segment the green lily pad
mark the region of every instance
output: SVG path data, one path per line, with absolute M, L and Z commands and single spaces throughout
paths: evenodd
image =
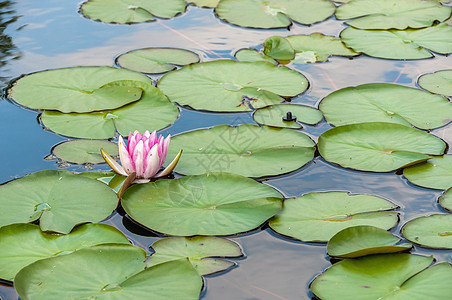
M 41 231 L 38 225 L 21 223 L 4 226 L 0 228 L 0 278 L 6 280 L 12 281 L 17 273 L 24 267 L 38 260 L 64 254 L 68 254 L 79 249 L 105 243 L 120 243 L 129 244 L 127 237 L 120 231 L 112 226 L 104 224 L 86 224 L 78 226 L 70 233 L 66 235 L 62 235 L 46 233 Z
M 199 62 L 200 58 L 196 53 L 188 50 L 176 48 L 146 48 L 144 49 L 139 49 L 130 51 L 121 55 L 116 59 L 116 63 L 122 67 L 128 69 L 139 72 L 153 74 L 164 73 L 176 69 L 176 66 L 181 66 Z
M 220 60 L 189 65 L 178 70 L 165 74 L 158 83 L 158 88 L 168 96 L 170 100 L 181 105 L 189 106 L 194 109 L 216 111 L 251 111 L 249 104 L 256 108 L 285 101 L 281 97 L 294 97 L 308 88 L 308 82 L 302 74 L 285 67 L 280 67 L 264 62 L 240 62 L 229 60 Z
M 288 27 L 292 24 L 291 20 L 298 23 L 307 25 L 322 21 L 330 17 L 335 12 L 335 7 L 331 2 L 324 0 L 299 0 L 297 1 L 287 0 L 221 0 L 215 9 L 216 15 L 224 21 L 244 27 L 259 28 L 284 28 Z
M 408 222 L 404 225 L 401 231 L 402 235 L 408 240 L 419 245 L 433 248 L 452 249 L 452 214 L 436 214 L 428 216 L 419 217 Z
M 202 280 L 188 260 L 171 261 L 144 270 L 146 254 L 144 250 L 136 246 L 120 244 L 106 244 L 82 249 L 70 254 L 38 261 L 22 269 L 15 277 L 14 286 L 19 295 L 23 299 L 109 299 L 113 300 L 120 299 L 155 299 L 159 300 L 174 299 L 198 299 L 202 286 Z
M 77 67 L 49 70 L 30 74 L 17 80 L 9 91 L 9 97 L 21 105 L 34 109 L 58 110 L 64 113 L 75 112 L 79 113 L 111 109 L 117 108 L 140 99 L 142 95 L 142 91 L 140 87 L 127 85 L 123 86 L 112 86 L 107 84 L 117 81 L 138 81 L 152 85 L 152 81 L 146 75 L 123 69 L 119 69 L 103 66 L 105 67 Z
M 111 156 L 116 157 L 119 155 L 118 148 L 117 144 L 108 141 L 98 140 L 73 140 L 69 141 L 63 142 L 55 146 L 52 150 L 53 154 L 60 159 L 64 161 L 79 164 L 84 164 L 88 163 L 93 164 L 104 163 L 105 161 L 100 153 L 100 149 L 104 148 Z
M 332 299 L 336 300 L 363 299 L 413 299 L 448 299 L 452 293 L 452 266 L 447 263 L 442 263 L 426 269 L 433 261 L 433 257 L 429 257 L 407 254 L 382 254 L 353 259 L 346 259 L 335 264 L 318 277 L 311 283 L 310 287 L 314 294 L 320 298 L 326 300 Z
M 238 61 L 247 62 L 255 62 L 262 61 L 269 62 L 273 64 L 278 64 L 273 58 L 269 57 L 264 54 L 253 49 L 241 49 L 236 52 L 234 56 Z
M 296 170 L 312 160 L 315 150 L 315 143 L 307 136 L 300 132 L 291 130 L 264 126 L 260 127 L 249 124 L 234 127 L 227 125 L 221 125 L 208 129 L 203 129 L 187 132 L 173 137 L 169 146 L 168 157 L 174 157 L 181 148 L 184 152 L 174 171 L 187 175 L 202 174 L 208 172 L 229 172 L 249 177 L 258 177 L 282 174 Z
M 327 248 L 328 255 L 336 257 L 353 258 L 373 254 L 392 253 L 404 251 L 411 249 L 413 245 L 409 244 L 394 245 L 402 240 L 383 229 L 371 226 L 354 226 L 342 230 L 336 234 L 328 241 Z
M 257 123 L 270 126 L 292 128 L 299 129 L 303 126 L 299 123 L 304 123 L 314 125 L 321 121 L 323 117 L 322 113 L 318 110 L 314 108 L 308 106 L 293 104 L 277 104 L 256 110 L 253 116 L 254 119 Z M 287 114 L 290 112 L 292 116 L 297 119 L 293 121 L 284 121 L 283 118 L 287 118 Z
M 296 35 L 288 36 L 286 39 L 292 46 L 296 54 L 294 62 L 296 63 L 317 62 L 324 62 L 328 60 L 328 57 L 333 55 L 338 56 L 356 56 L 360 54 L 344 46 L 340 39 L 333 36 L 326 36 L 320 33 L 313 33 L 309 35 Z
M 435 22 L 441 22 L 449 18 L 451 14 L 451 8 L 446 6 L 441 5 L 438 1 L 412 0 L 355 0 L 338 7 L 335 14 L 337 19 L 355 19 L 345 23 L 351 26 L 362 29 L 397 29 L 401 30 L 409 28 L 422 28 L 431 26 Z
M 291 44 L 288 40 L 282 37 L 278 36 L 273 36 L 266 39 L 263 44 L 264 48 L 263 53 L 268 56 L 278 60 L 292 60 L 295 56 L 295 52 Z
M 432 73 L 423 75 L 418 79 L 418 83 L 420 87 L 433 93 L 448 96 L 452 96 L 452 70 L 442 70 Z
M 406 168 L 403 171 L 403 175 L 413 184 L 428 188 L 445 190 L 452 187 L 452 155 L 443 155 L 445 156 L 435 157 L 430 159 L 424 163 Z
M 59 134 L 78 138 L 99 139 L 106 139 L 114 137 L 116 130 L 123 136 L 127 136 L 129 132 L 151 130 L 159 130 L 173 123 L 179 117 L 179 111 L 176 105 L 170 102 L 161 91 L 149 84 L 138 82 L 132 82 L 132 84 L 142 87 L 143 91 L 143 96 L 141 100 L 115 110 L 80 114 L 74 113 L 68 114 L 52 111 L 44 111 L 41 117 L 42 123 L 49 129 Z
M 443 126 L 452 121 L 452 103 L 444 97 L 436 95 L 417 89 L 394 84 L 382 83 L 372 83 L 353 87 L 349 87 L 338 90 L 330 94 L 321 101 L 319 108 L 328 122 L 336 126 L 358 123 L 371 122 L 386 122 L 418 127 L 422 129 L 431 129 Z
M 207 275 L 223 271 L 235 266 L 235 263 L 221 258 L 228 257 L 238 257 L 243 256 L 240 246 L 234 242 L 227 239 L 216 237 L 210 237 L 196 236 L 194 237 L 171 237 L 160 239 L 153 243 L 151 247 L 154 249 L 155 253 L 147 259 L 147 265 L 149 267 L 169 261 L 177 260 L 183 258 L 188 258 L 200 275 Z
M 118 202 L 117 196 L 111 189 L 101 182 L 71 173 L 67 171 L 43 170 L 9 182 L 0 186 L 0 204 L 2 208 L 0 212 L 0 226 L 16 223 L 26 223 L 38 220 L 42 231 L 53 231 L 61 233 L 69 233 L 75 225 L 88 222 L 99 222 L 109 216 L 117 206 Z
M 190 3 L 193 4 L 198 7 L 215 8 L 218 4 L 220 0 L 185 0 L 186 2 L 190 4 Z
M 452 27 L 446 24 L 442 23 L 423 29 L 391 30 L 386 31 L 380 30 L 362 30 L 349 27 L 341 32 L 340 37 L 347 47 L 351 48 L 355 51 L 364 53 L 370 56 L 391 59 L 421 59 L 435 56 L 427 50 L 430 50 L 437 53 L 444 54 L 452 53 Z
M 233 174 L 225 173 L 209 173 L 204 175 L 187 176 L 173 180 L 165 179 L 150 183 L 134 185 L 127 189 L 122 198 L 122 206 L 129 216 L 137 222 L 148 228 L 162 233 L 181 236 L 202 235 L 229 235 L 252 230 L 280 211 L 282 203 L 282 195 L 272 188 L 248 178 Z
M 86 172 L 81 172 L 77 174 L 77 175 L 85 177 L 92 179 L 100 180 L 102 178 L 107 178 L 112 177 L 118 175 L 113 171 L 84 171 Z
M 449 188 L 439 197 L 438 201 L 441 206 L 445 209 L 452 212 L 452 189 L 450 188 Z
M 327 161 L 338 164 L 343 167 L 365 171 L 380 172 L 389 172 L 395 170 L 428 160 L 433 155 L 441 155 L 445 152 L 446 144 L 440 138 L 422 131 L 399 124 L 376 122 L 374 123 L 363 123 L 340 126 L 329 130 L 325 132 L 319 137 L 318 144 L 318 148 L 321 155 Z
M 296 198 L 285 199 L 283 210 L 276 216 L 269 221 L 269 226 L 278 233 L 304 241 L 327 241 L 340 231 L 346 228 L 359 225 L 368 225 L 378 227 L 386 230 L 395 226 L 398 221 L 398 213 L 393 211 L 388 211 L 398 207 L 390 202 L 379 197 L 368 195 L 351 195 L 346 192 L 323 192 L 319 193 L 309 193 L 303 196 Z
M 90 0 L 82 4 L 80 11 L 82 14 L 88 18 L 106 23 L 131 24 L 144 22 L 155 21 L 155 17 L 167 19 L 171 18 L 181 13 L 185 12 L 185 8 L 187 3 L 183 0 Z

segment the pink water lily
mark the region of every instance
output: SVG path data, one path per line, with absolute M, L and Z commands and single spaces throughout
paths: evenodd
M 170 134 L 165 138 L 161 135 L 157 136 L 156 130 L 151 133 L 147 130 L 142 136 L 137 130 L 133 134 L 129 133 L 127 145 L 120 135 L 118 145 L 121 165 L 116 162 L 104 149 L 100 149 L 105 160 L 116 173 L 126 176 L 135 174 L 135 183 L 140 183 L 149 182 L 151 178 L 156 178 L 170 174 L 175 167 L 181 155 L 182 149 L 170 164 L 163 170 L 159 172 L 166 158 L 170 141 Z

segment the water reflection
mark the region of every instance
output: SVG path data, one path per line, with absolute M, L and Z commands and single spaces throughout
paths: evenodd
M 5 29 L 11 24 L 17 21 L 19 17 L 13 7 L 15 3 L 14 1 L 1 1 L 0 4 L 0 71 L 5 72 L 4 68 L 9 62 L 11 60 L 20 58 L 20 53 L 17 48 L 14 44 L 12 39 L 9 35 L 5 34 Z M 0 76 L 0 83 L 3 89 L 9 79 L 9 78 L 4 76 Z

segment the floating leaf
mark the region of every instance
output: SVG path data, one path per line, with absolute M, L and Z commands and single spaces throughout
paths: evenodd
M 143 49 L 139 49 L 130 51 L 121 55 L 116 59 L 116 63 L 122 67 L 128 69 L 139 72 L 146 73 L 155 74 L 167 72 L 176 69 L 176 66 L 181 66 L 199 62 L 199 56 L 195 53 L 188 50 L 176 48 L 147 48 Z
M 236 52 L 234 56 L 238 61 L 247 62 L 251 62 L 264 61 L 269 62 L 273 64 L 277 64 L 277 62 L 273 59 L 272 58 L 265 55 L 264 54 L 253 49 L 241 49 Z
M 340 126 L 329 130 L 325 132 L 319 137 L 318 144 L 318 148 L 321 155 L 327 161 L 338 164 L 346 168 L 351 168 L 364 171 L 381 172 L 389 172 L 404 167 L 425 161 L 431 158 L 431 155 L 441 155 L 445 152 L 446 145 L 443 141 L 435 136 L 422 131 L 399 124 L 375 122 L 376 123 L 363 123 Z
M 158 86 L 172 101 L 195 109 L 215 111 L 250 111 L 249 103 L 255 108 L 282 102 L 284 99 L 280 97 L 293 97 L 307 89 L 308 83 L 305 77 L 301 74 L 285 67 L 280 67 L 264 62 L 238 62 L 230 60 L 221 60 L 190 65 L 164 75 L 159 81 Z
M 135 185 L 126 190 L 121 201 L 124 209 L 130 217 L 139 223 L 155 231 L 167 234 L 183 236 L 200 235 L 229 235 L 249 231 L 256 228 L 279 211 L 282 204 L 282 197 L 280 193 L 268 186 L 238 175 L 225 173 L 211 173 L 195 176 L 187 176 L 172 180 L 165 179 L 150 183 Z
M 319 106 L 319 108 L 328 122 L 336 126 L 358 123 L 371 122 L 383 122 L 396 123 L 408 126 L 412 125 L 422 129 L 431 129 L 443 126 L 452 121 L 452 103 L 447 99 L 441 96 L 432 94 L 421 90 L 394 84 L 382 83 L 372 83 L 351 87 L 343 88 L 332 93 L 323 99 Z
M 429 247 L 447 249 L 452 249 L 452 214 L 436 214 L 433 215 L 415 218 L 404 225 L 401 231 L 402 235 L 408 240 L 419 245 Z
M 340 39 L 333 36 L 326 36 L 320 33 L 314 33 L 309 35 L 296 35 L 288 36 L 286 39 L 292 46 L 296 54 L 294 62 L 298 63 L 315 62 L 323 62 L 328 60 L 328 57 L 333 55 L 340 56 L 355 56 L 360 54 L 344 46 Z
M 100 149 L 103 148 L 110 154 L 113 156 L 119 156 L 117 144 L 108 141 L 98 140 L 73 140 L 61 143 L 55 146 L 52 150 L 53 154 L 63 161 L 80 164 L 90 163 L 91 164 L 96 164 L 105 162 L 100 152 Z
M 292 24 L 291 20 L 298 23 L 307 25 L 322 21 L 330 17 L 335 12 L 335 6 L 330 2 L 326 0 L 297 0 L 299 1 L 286 0 L 221 0 L 215 9 L 215 12 L 219 18 L 226 22 L 245 27 L 258 28 L 283 28 L 288 27 Z
M 438 1 L 412 0 L 356 0 L 338 7 L 335 14 L 337 19 L 355 19 L 345 23 L 359 29 L 393 29 L 422 28 L 431 26 L 435 22 L 441 22 L 449 18 L 451 14 L 451 8 L 446 6 L 441 5 Z
M 173 123 L 178 117 L 179 111 L 176 105 L 170 102 L 162 92 L 151 85 L 138 82 L 134 82 L 129 84 L 140 85 L 143 89 L 143 96 L 141 100 L 118 109 L 109 111 L 80 114 L 64 114 L 53 111 L 44 111 L 41 117 L 42 123 L 51 130 L 62 135 L 80 138 L 101 139 L 105 139 L 112 138 L 117 130 L 121 135 L 126 136 L 131 132 L 138 131 L 143 132 L 146 130 L 159 130 Z
M 127 237 L 115 227 L 104 224 L 86 224 L 78 226 L 70 233 L 66 235 L 53 234 L 42 232 L 38 225 L 19 223 L 5 226 L 0 228 L 0 278 L 6 280 L 12 281 L 17 273 L 24 267 L 38 260 L 47 258 L 63 254 L 68 254 L 79 249 L 105 243 L 120 243 L 129 244 Z
M 403 170 L 403 175 L 412 183 L 423 187 L 437 189 L 441 189 L 445 190 L 452 187 L 452 155 L 446 155 L 439 157 L 434 157 L 423 163 L 418 165 L 412 166 Z
M 147 267 L 152 266 L 169 261 L 178 260 L 182 258 L 188 258 L 200 275 L 206 275 L 223 271 L 235 266 L 235 263 L 220 258 L 229 257 L 236 257 L 243 256 L 240 246 L 234 242 L 227 239 L 216 237 L 210 237 L 196 236 L 194 237 L 171 237 L 160 239 L 153 243 L 152 247 L 155 253 L 147 259 Z
M 112 177 L 118 174 L 112 171 L 86 171 L 84 172 L 78 173 L 77 175 L 93 179 L 98 179 Z
M 394 245 L 402 240 L 383 229 L 371 226 L 354 226 L 342 230 L 337 233 L 328 241 L 327 248 L 328 255 L 337 257 L 352 258 L 373 254 L 386 253 L 392 253 L 404 251 L 411 249 L 412 245 L 410 244 Z
M 104 0 L 90 0 L 82 4 L 80 11 L 83 15 L 91 19 L 107 23 L 130 24 L 144 22 L 155 21 L 155 17 L 167 19 L 175 16 L 185 11 L 186 3 L 184 0 Z
M 452 211 L 452 189 L 448 188 L 439 198 L 438 201 L 440 205 L 444 208 L 449 211 Z
M 279 36 L 273 36 L 266 39 L 263 44 L 264 48 L 263 53 L 268 56 L 278 60 L 290 60 L 294 59 L 295 55 L 294 49 L 287 39 Z
M 393 30 L 384 31 L 380 30 L 364 30 L 356 29 L 351 27 L 347 28 L 341 32 L 340 36 L 345 45 L 357 52 L 362 52 L 370 56 L 391 59 L 420 59 L 433 57 L 434 55 L 425 49 L 428 49 L 436 53 L 445 54 L 452 53 L 452 28 L 446 24 L 442 23 L 423 29 Z
M 287 129 L 281 129 L 264 126 L 260 127 L 249 124 L 233 127 L 226 125 L 221 125 L 208 129 L 203 129 L 187 132 L 173 137 L 168 152 L 168 157 L 174 157 L 181 148 L 184 152 L 175 170 L 179 173 L 188 175 L 201 174 L 208 172 L 229 172 L 249 177 L 258 177 L 282 174 L 296 170 L 313 159 L 316 144 L 307 136 L 300 132 Z
M 442 70 L 432 73 L 423 75 L 418 79 L 418 83 L 420 87 L 433 93 L 448 96 L 452 96 L 452 70 Z
M 61 233 L 69 233 L 75 225 L 88 222 L 98 222 L 109 216 L 117 206 L 118 200 L 115 193 L 108 187 L 99 181 L 76 175 L 67 171 L 43 170 L 9 182 L 0 186 L 0 204 L 2 208 L 0 212 L 0 226 L 16 223 L 26 223 L 38 220 L 42 231 L 53 231 Z
M 324 300 L 376 299 L 448 299 L 452 293 L 452 269 L 449 263 L 442 263 L 426 269 L 433 261 L 433 257 L 429 257 L 407 254 L 382 254 L 353 259 L 346 259 L 335 264 L 318 277 L 311 283 L 311 289 L 315 295 Z
M 270 126 L 279 127 L 293 128 L 298 129 L 302 128 L 300 123 L 304 123 L 314 125 L 321 121 L 323 117 L 322 113 L 318 110 L 314 108 L 308 106 L 293 104 L 276 104 L 256 110 L 253 116 L 254 120 L 258 123 Z M 283 118 L 287 119 L 287 114 L 290 113 L 295 120 L 291 121 L 284 121 Z
M 9 97 L 20 104 L 33 109 L 38 109 L 57 110 L 65 113 L 74 112 L 80 113 L 118 108 L 141 98 L 142 92 L 140 87 L 127 85 L 123 86 L 110 86 L 109 83 L 117 81 L 139 81 L 152 86 L 152 82 L 146 75 L 123 69 L 119 69 L 103 66 L 105 67 L 75 67 L 42 71 L 43 72 L 33 73 L 19 79 L 9 91 Z
M 15 278 L 14 287 L 22 299 L 119 299 L 154 299 L 158 300 L 175 299 L 198 299 L 202 284 L 202 279 L 187 259 L 164 263 L 144 270 L 146 252 L 142 249 L 133 245 L 109 244 L 82 249 L 71 254 L 60 256 L 38 261 L 22 269 Z
M 191 3 L 197 6 L 198 7 L 215 8 L 218 4 L 220 0 L 184 0 L 188 3 Z
M 278 233 L 304 241 L 327 241 L 331 238 L 338 232 L 346 228 L 359 225 L 368 225 L 378 227 L 386 230 L 395 226 L 398 221 L 398 213 L 390 210 L 397 208 L 397 206 L 382 198 L 369 195 L 351 195 L 346 192 L 323 192 L 321 193 L 310 193 L 298 198 L 292 198 L 284 200 L 284 208 L 280 213 L 269 221 L 269 226 Z

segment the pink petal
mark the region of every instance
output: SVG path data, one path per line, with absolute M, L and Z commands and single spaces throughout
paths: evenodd
M 148 156 L 146 158 L 146 167 L 143 178 L 149 178 L 154 177 L 154 176 L 158 171 L 160 169 L 158 151 L 158 144 L 155 144 L 149 152 Z
M 150 142 L 150 148 L 152 148 L 152 146 L 156 143 L 157 139 L 157 134 L 155 130 L 151 133 L 149 140 L 150 140 L 149 144 Z
M 147 140 L 150 136 L 150 133 L 147 129 L 143 135 L 144 138 L 145 136 Z
M 120 160 L 123 168 L 126 173 L 129 174 L 133 172 L 134 172 L 134 165 L 125 145 L 123 138 L 120 135 L 118 143 L 118 148 L 120 156 Z
M 135 168 L 136 176 L 140 178 L 143 178 L 145 167 L 145 163 L 143 150 L 144 146 L 143 145 L 143 141 L 140 140 L 135 148 L 133 155 L 133 160 L 135 163 Z

